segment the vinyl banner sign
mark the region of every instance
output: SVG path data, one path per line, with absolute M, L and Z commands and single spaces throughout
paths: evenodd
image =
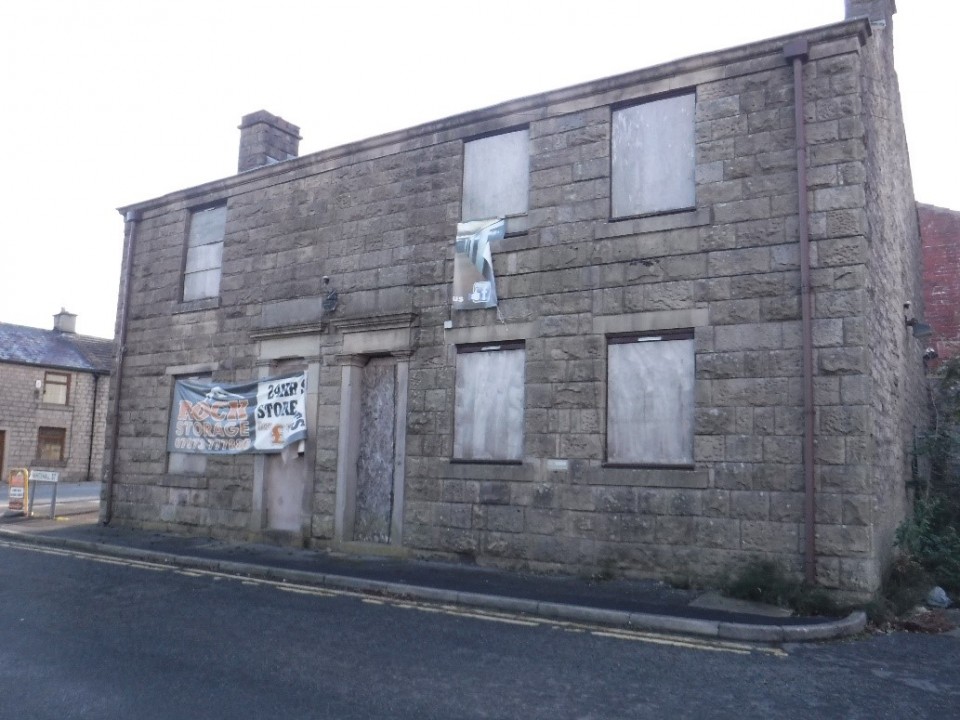
M 204 454 L 279 453 L 288 445 L 306 439 L 306 374 L 300 374 L 266 379 L 246 384 L 224 384 L 178 380 L 175 385 L 167 448 L 169 452 Z
M 504 238 L 506 221 L 502 218 L 458 223 L 455 248 L 452 306 L 456 310 L 462 310 L 497 307 L 497 298 L 495 280 L 492 263 L 491 243 Z

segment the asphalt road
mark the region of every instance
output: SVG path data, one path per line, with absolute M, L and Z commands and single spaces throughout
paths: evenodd
M 652 635 L 396 601 L 171 568 L 0 540 L 0 718 L 139 718 L 459 718 L 927 718 L 943 720 L 960 716 L 960 638 L 896 634 L 830 644 L 775 648 Z

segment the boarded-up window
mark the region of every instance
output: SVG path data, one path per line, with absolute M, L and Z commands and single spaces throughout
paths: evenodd
M 189 475 L 202 475 L 206 470 L 207 456 L 200 454 L 169 452 L 168 457 L 168 472 L 172 474 Z M 171 415 L 177 413 L 179 409 L 172 402 L 174 396 L 173 389 L 177 379 L 195 382 L 208 382 L 212 379 L 210 374 L 174 377 L 171 389 L 171 406 L 170 411 Z
M 37 454 L 37 460 L 43 462 L 60 462 L 64 460 L 65 454 L 65 446 L 66 432 L 65 428 L 47 427 L 40 427 L 38 431 Z
M 193 212 L 191 216 L 184 268 L 184 277 L 183 300 L 186 301 L 219 296 L 222 255 L 226 215 L 226 204 Z
M 68 404 L 70 376 L 69 374 L 53 372 L 45 372 L 44 378 L 42 402 L 46 403 L 64 405 Z
M 689 465 L 693 463 L 694 394 L 695 368 L 693 330 L 678 330 L 656 334 L 644 334 L 610 339 L 608 347 L 607 434 L 607 461 L 614 464 L 670 465 Z
M 458 348 L 454 429 L 454 459 L 469 460 L 518 461 L 522 459 L 523 445 L 524 380 L 525 351 L 521 343 L 485 346 L 469 346 Z
M 615 110 L 612 117 L 611 215 L 616 218 L 692 208 L 696 205 L 695 182 L 695 94 L 690 93 L 647 102 Z
M 525 218 L 518 217 L 526 214 L 528 210 L 529 178 L 529 130 L 523 129 L 465 142 L 462 214 L 462 220 L 477 220 L 513 216 L 507 223 L 507 233 L 525 230 Z

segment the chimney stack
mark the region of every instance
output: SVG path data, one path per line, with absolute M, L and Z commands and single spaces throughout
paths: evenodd
M 54 315 L 54 330 L 59 332 L 66 333 L 75 334 L 76 330 L 76 319 L 77 315 L 70 313 L 63 308 L 61 310 L 58 314 Z
M 299 127 L 265 111 L 261 110 L 244 116 L 239 127 L 241 131 L 238 166 L 238 172 L 243 172 L 297 157 L 299 141 L 302 139 L 299 134 Z
M 867 17 L 874 27 L 886 27 L 891 21 L 893 16 L 896 12 L 896 5 L 895 0 L 845 0 L 845 18 L 848 20 L 859 17 Z

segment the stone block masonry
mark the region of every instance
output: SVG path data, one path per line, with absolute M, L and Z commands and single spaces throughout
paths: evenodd
M 184 532 L 287 541 L 325 547 L 449 557 L 540 571 L 604 573 L 715 583 L 752 558 L 772 558 L 799 572 L 804 544 L 803 425 L 798 197 L 808 205 L 814 297 L 816 539 L 821 584 L 847 597 L 863 597 L 877 588 L 893 529 L 903 513 L 913 429 L 921 420 L 910 389 L 922 379 L 922 365 L 897 309 L 918 294 L 919 245 L 905 144 L 887 37 L 861 19 L 802 33 L 810 43 L 803 113 L 808 127 L 809 188 L 797 189 L 792 70 L 783 57 L 784 39 L 766 41 L 540 95 L 285 162 L 132 206 L 143 218 L 136 224 L 127 361 L 120 402 L 115 518 L 120 523 Z M 305 454 L 309 468 L 300 531 L 279 535 L 270 523 L 271 476 L 257 458 L 210 458 L 195 472 L 172 472 L 164 448 L 174 378 L 202 371 L 221 381 L 244 381 L 266 371 L 275 358 L 299 359 L 311 369 L 317 401 Z M 529 134 L 529 183 L 524 221 L 493 248 L 499 307 L 452 314 L 453 239 L 461 211 L 465 143 L 522 128 Z M 689 459 L 656 463 L 609 461 L 610 393 L 636 391 L 610 387 L 611 339 L 659 340 L 688 332 L 692 356 L 688 414 L 676 413 L 676 434 L 690 436 Z M 611 218 L 613 114 L 621 108 L 679 94 L 695 94 L 691 141 L 694 206 L 646 216 Z M 465 351 L 509 343 L 523 351 L 522 458 L 460 463 L 453 457 Z M 219 296 L 181 303 L 185 245 L 191 211 L 227 203 Z M 356 458 L 362 453 L 391 463 L 391 535 L 378 545 L 357 540 Z M 396 376 L 397 431 L 367 447 L 361 421 L 362 368 L 374 357 Z M 666 416 L 688 400 L 678 393 Z M 632 438 L 645 438 L 641 416 Z
M 101 479 L 104 460 L 104 446 L 110 377 L 58 368 L 0 362 L 0 429 L 3 433 L 4 447 L 0 449 L 2 479 L 6 482 L 9 471 L 15 468 L 42 468 L 59 472 L 61 481 L 70 482 Z M 68 400 L 65 405 L 44 403 L 36 383 L 43 383 L 47 371 L 67 374 L 70 378 Z M 41 460 L 38 445 L 38 434 L 41 427 L 62 430 L 64 434 L 63 460 Z

